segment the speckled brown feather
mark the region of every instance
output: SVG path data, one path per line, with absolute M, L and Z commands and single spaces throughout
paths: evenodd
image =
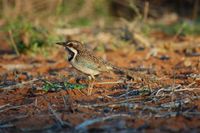
M 109 63 L 98 57 L 94 56 L 94 54 L 90 51 L 87 50 L 85 46 L 81 43 L 77 41 L 68 41 L 66 42 L 61 42 L 56 44 L 62 45 L 69 50 L 70 50 L 69 47 L 73 48 L 77 51 L 77 55 L 76 56 L 73 60 L 73 64 L 71 60 L 71 64 L 77 67 L 74 67 L 84 73 L 90 73 L 86 71 L 89 71 L 84 69 L 86 68 L 92 70 L 98 71 L 98 74 L 92 74 L 90 75 L 94 75 L 92 76 L 97 75 L 101 73 L 102 72 L 107 72 L 112 71 L 116 73 L 121 73 L 126 75 L 131 78 L 135 79 L 134 77 L 134 73 L 132 71 L 115 66 Z M 74 52 L 69 52 L 69 54 L 72 54 Z M 73 55 L 70 56 L 74 56 L 74 53 Z

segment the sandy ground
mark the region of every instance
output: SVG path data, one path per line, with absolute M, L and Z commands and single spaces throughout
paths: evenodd
M 112 73 L 105 73 L 97 77 L 91 96 L 87 95 L 87 88 L 83 89 L 71 89 L 65 88 L 64 90 L 52 91 L 47 92 L 43 90 L 44 80 L 54 83 L 62 82 L 66 82 L 82 84 L 88 84 L 88 80 L 86 76 L 81 74 L 72 68 L 64 56 L 64 50 L 57 47 L 57 52 L 50 58 L 46 58 L 38 56 L 31 57 L 24 55 L 18 57 L 11 55 L 4 54 L 0 56 L 0 132 L 42 132 L 64 132 L 68 131 L 85 132 L 139 132 L 143 131 L 154 132 L 200 132 L 200 64 L 200 55 L 195 53 L 200 53 L 199 47 L 195 48 L 190 55 L 182 46 L 180 50 L 175 47 L 165 50 L 165 52 L 159 50 L 159 46 L 152 48 L 146 48 L 143 50 L 131 50 L 129 45 L 124 48 L 112 51 L 106 51 L 102 52 L 96 51 L 95 54 L 100 57 L 106 58 L 111 63 L 121 67 L 125 67 L 136 73 L 136 77 L 140 77 L 142 81 L 125 81 L 125 76 Z M 187 42 L 187 40 L 181 40 L 181 42 Z M 153 51 L 154 54 L 149 54 Z

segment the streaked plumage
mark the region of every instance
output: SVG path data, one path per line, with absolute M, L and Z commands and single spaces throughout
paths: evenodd
M 94 56 L 94 54 L 86 49 L 86 47 L 81 43 L 77 41 L 71 40 L 70 41 L 62 42 L 58 42 L 57 44 L 64 46 L 67 51 L 68 51 L 69 57 L 68 55 L 68 60 L 73 67 L 82 72 L 90 76 L 94 79 L 94 76 L 99 74 L 103 72 L 107 72 L 111 71 L 118 72 L 122 73 L 132 78 L 133 78 L 133 72 L 132 72 L 128 70 L 124 69 L 114 66 L 111 64 L 98 57 Z

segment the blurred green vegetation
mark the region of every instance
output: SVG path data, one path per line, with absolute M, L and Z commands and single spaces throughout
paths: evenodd
M 91 26 L 94 20 L 101 17 L 105 18 L 109 16 L 108 13 L 108 8 L 104 7 L 109 3 L 105 0 L 94 1 L 78 0 L 75 1 L 71 0 L 66 1 L 64 0 L 54 1 L 54 3 L 47 0 L 44 0 L 44 2 L 40 2 L 39 0 L 32 1 L 32 0 L 22 3 L 22 0 L 14 0 L 12 1 L 1 1 L 0 4 L 1 9 L 0 10 L 0 19 L 6 21 L 2 28 L 1 32 L 7 33 L 5 40 L 9 43 L 12 48 L 13 46 L 13 42 L 16 47 L 19 53 L 32 53 L 39 52 L 45 54 L 47 54 L 43 48 L 46 47 L 53 46 L 54 43 L 59 40 L 64 40 L 65 37 L 57 35 L 55 31 L 56 28 L 63 28 L 80 27 Z
M 192 20 L 194 21 L 188 20 L 181 20 L 175 23 L 169 25 L 159 24 L 154 24 L 152 27 L 151 25 L 152 29 L 156 30 L 156 29 L 160 30 L 169 35 L 177 35 L 175 34 L 184 35 L 199 35 L 200 33 L 200 19 L 196 19 L 198 20 Z
M 24 52 L 28 50 L 36 50 L 36 48 L 41 47 L 47 44 L 50 45 L 52 40 L 52 36 L 49 35 L 48 30 L 43 27 L 39 26 L 35 26 L 34 24 L 27 20 L 21 17 L 19 17 L 14 20 L 9 20 L 11 21 L 7 22 L 7 25 L 2 29 L 6 32 L 11 32 L 10 36 L 13 38 L 14 42 L 16 45 L 19 51 L 20 52 Z
M 128 17 L 133 17 L 134 11 L 131 7 L 132 1 L 126 1 L 122 2 L 119 0 L 112 1 L 102 0 L 94 1 L 96 0 L 57 0 L 49 2 L 49 0 L 8 0 L 4 0 L 0 2 L 0 20 L 3 20 L 3 24 L 0 23 L 0 26 L 3 26 L 0 31 L 6 35 L 5 39 L 10 46 L 13 47 L 16 45 L 15 51 L 16 49 L 21 53 L 35 53 L 40 52 L 46 55 L 48 55 L 46 48 L 50 46 L 53 46 L 56 41 L 65 39 L 65 35 L 58 35 L 55 30 L 60 28 L 86 27 L 91 27 L 102 20 L 105 26 L 111 27 L 121 18 L 127 18 L 124 16 L 128 15 Z M 145 23 L 142 18 L 134 17 L 141 20 L 136 20 L 132 19 L 126 22 L 125 22 L 130 28 L 134 21 L 139 21 L 140 26 L 136 26 L 132 29 L 127 29 L 131 31 L 134 29 L 140 29 L 141 33 L 147 36 L 154 30 L 160 30 L 170 35 L 177 35 L 175 34 L 184 35 L 196 35 L 200 34 L 200 19 L 196 19 L 195 21 L 190 21 L 182 20 L 177 22 L 170 25 L 166 25 L 155 22 L 152 24 L 148 24 L 148 17 Z M 144 5 L 140 4 L 138 7 L 136 4 L 135 8 L 139 8 L 138 11 L 140 15 L 143 15 Z M 149 16 L 152 14 L 150 9 L 149 11 Z M 157 9 L 157 13 L 162 10 Z M 115 13 L 119 15 L 114 17 Z M 197 16 L 197 13 L 193 15 Z M 142 1 L 137 1 L 140 3 Z
M 82 18 L 78 18 L 75 20 L 73 20 L 69 22 L 69 25 L 73 27 L 81 27 L 90 26 L 92 24 L 92 20 L 88 18 L 84 17 L 80 17 Z
M 66 81 L 64 82 L 57 82 L 55 83 L 44 80 L 43 79 L 44 84 L 42 88 L 43 88 L 44 91 L 49 92 L 49 91 L 52 92 L 63 90 L 70 90 L 79 89 L 77 90 L 86 89 L 87 87 L 87 85 L 79 84 L 73 84 Z

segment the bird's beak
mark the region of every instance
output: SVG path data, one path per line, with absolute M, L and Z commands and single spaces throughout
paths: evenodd
M 57 45 L 61 45 L 63 46 L 67 43 L 65 42 L 56 42 Z

